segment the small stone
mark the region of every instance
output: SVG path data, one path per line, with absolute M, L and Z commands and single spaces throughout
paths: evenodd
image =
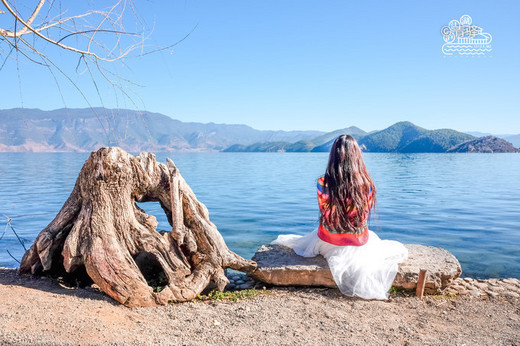
M 484 282 L 478 281 L 479 282 L 474 282 L 473 285 L 478 288 L 483 290 L 487 289 L 489 285 L 488 284 Z
M 214 326 L 220 326 L 221 324 L 221 322 L 217 320 L 213 320 L 213 322 L 212 322 Z
M 462 286 L 466 288 L 470 286 L 471 286 L 471 284 L 465 281 L 462 281 L 460 284 L 460 286 Z
M 504 292 L 502 295 L 505 297 L 517 298 L 520 297 L 520 294 L 513 292 Z
M 474 297 L 479 297 L 481 296 L 481 292 L 478 290 L 471 290 L 467 293 L 470 293 L 468 294 Z
M 489 297 L 493 297 L 494 298 L 498 296 L 499 294 L 496 292 L 494 292 L 490 290 L 486 290 L 485 293 L 486 291 L 486 295 L 487 293 Z
M 512 285 L 505 285 L 504 288 L 505 290 L 514 292 L 519 293 L 520 293 L 520 288 L 516 286 Z
M 501 281 L 511 284 L 516 285 L 520 285 L 520 280 L 513 278 L 506 278 L 508 279 L 504 279 Z
M 490 289 L 491 290 L 498 293 L 504 291 L 504 287 L 500 286 L 491 286 Z

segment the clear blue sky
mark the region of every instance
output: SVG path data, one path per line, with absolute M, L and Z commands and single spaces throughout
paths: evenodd
M 478 131 L 499 134 L 520 132 L 520 1 L 287 1 L 245 1 L 151 1 L 135 1 L 147 25 L 155 27 L 150 43 L 164 45 L 177 41 L 197 26 L 188 38 L 171 50 L 130 61 L 125 76 L 142 85 L 135 89 L 146 110 L 160 112 L 183 121 L 247 124 L 257 129 L 312 130 L 327 131 L 354 125 L 368 131 L 384 128 L 398 121 L 407 120 L 428 129 L 451 128 L 463 131 Z M 441 27 L 464 14 L 470 15 L 474 23 L 493 36 L 493 52 L 480 57 L 444 56 L 441 51 L 442 44 Z M 29 108 L 53 109 L 65 107 L 52 78 L 45 69 L 23 62 L 20 66 L 23 106 Z M 22 103 L 15 64 L 10 62 L 0 73 L 1 87 L 0 108 L 20 107 Z M 86 102 L 64 81 L 60 81 L 66 106 L 75 108 L 86 107 Z M 73 74 L 73 79 L 84 87 L 93 105 L 101 105 L 86 75 Z M 105 106 L 133 108 L 132 104 L 112 97 L 109 91 L 102 89 Z

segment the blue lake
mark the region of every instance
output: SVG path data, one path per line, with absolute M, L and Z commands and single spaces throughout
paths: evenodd
M 496 277 L 520 277 L 520 154 L 387 154 L 365 153 L 365 160 L 378 189 L 376 216 L 370 220 L 370 226 L 381 238 L 442 247 L 454 253 L 462 263 L 463 275 L 479 278 Z M 211 219 L 217 226 L 231 249 L 249 259 L 261 244 L 268 243 L 282 233 L 304 234 L 317 226 L 318 212 L 315 188 L 316 179 L 324 172 L 328 153 L 159 153 L 156 158 L 164 163 L 167 156 L 172 158 L 198 197 L 209 209 Z M 56 215 L 72 190 L 77 176 L 88 154 L 84 153 L 1 153 L 0 161 L 0 238 L 0 266 L 14 267 L 19 264 L 6 252 L 21 260 L 24 250 L 11 230 L 7 229 L 4 215 L 10 217 L 14 228 L 29 247 L 36 236 Z M 160 229 L 170 230 L 165 215 L 157 203 L 145 203 L 140 206 L 157 217 Z

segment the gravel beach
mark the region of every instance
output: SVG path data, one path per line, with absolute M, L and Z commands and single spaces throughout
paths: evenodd
M 117 303 L 98 290 L 92 288 L 80 289 L 65 288 L 51 279 L 18 275 L 15 269 L 2 268 L 0 272 L 0 344 L 54 345 L 91 344 L 162 344 L 189 345 L 212 344 L 233 344 L 364 345 L 445 345 L 520 345 L 520 298 L 512 296 L 473 295 L 461 296 L 428 296 L 421 300 L 414 297 L 394 296 L 388 301 L 366 301 L 342 296 L 337 289 L 319 288 L 282 288 L 262 290 L 253 298 L 236 301 L 197 301 L 152 308 L 127 308 Z

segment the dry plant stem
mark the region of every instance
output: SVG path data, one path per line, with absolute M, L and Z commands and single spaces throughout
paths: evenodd
M 242 258 L 229 250 L 215 225 L 210 221 L 207 209 L 196 197 L 171 160 L 165 165 L 157 162 L 153 154 L 143 153 L 135 157 L 116 147 L 110 147 L 93 152 L 81 170 L 72 193 L 56 217 L 38 236 L 35 242 L 22 258 L 20 273 L 59 273 L 64 270 L 71 275 L 82 273 L 84 268 L 90 278 L 104 291 L 116 300 L 128 306 L 152 306 L 164 304 L 171 300 L 184 301 L 193 299 L 213 281 L 221 291 L 228 282 L 224 272 L 226 267 L 246 272 L 255 271 L 256 263 Z M 157 232 L 157 219 L 147 214 L 137 206 L 136 202 L 158 201 L 173 226 L 172 232 Z M 162 292 L 154 292 L 147 282 L 142 265 L 155 265 L 165 276 L 167 283 Z

